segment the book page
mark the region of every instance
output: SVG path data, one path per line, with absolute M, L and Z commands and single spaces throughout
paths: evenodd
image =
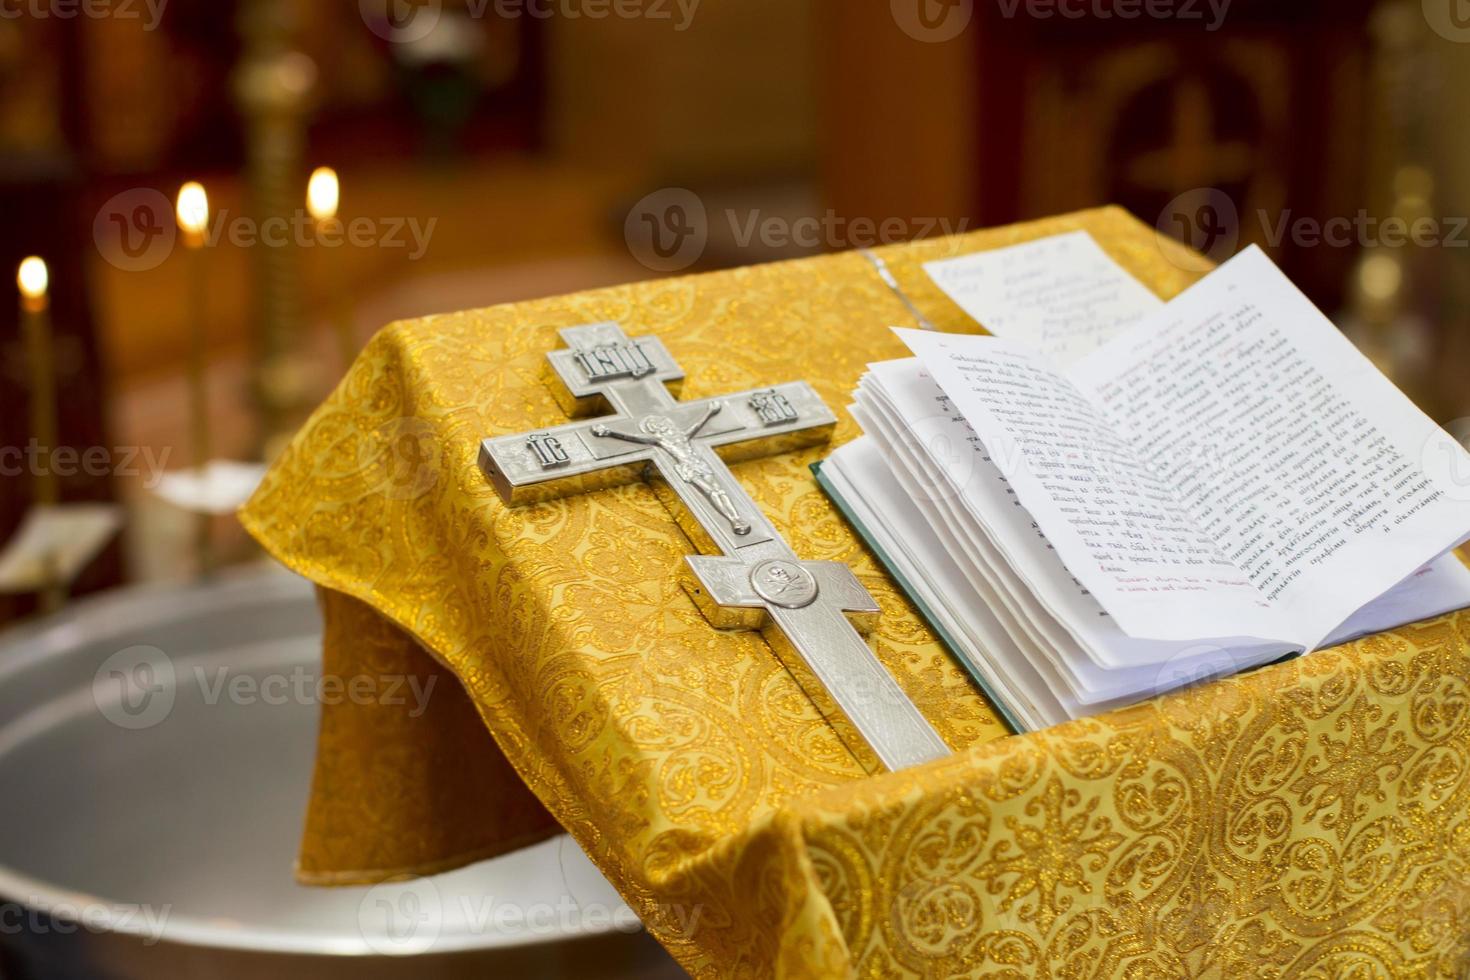
M 927 263 L 924 268 L 934 282 L 970 316 L 994 335 L 1028 344 L 1064 367 L 1114 337 L 1163 305 L 1159 299 L 1108 256 L 1086 231 L 1077 231 L 998 249 Z
M 1455 553 L 1449 553 L 1423 568 L 1355 613 L 1319 645 L 1325 647 L 1334 646 L 1352 639 L 1439 616 L 1452 611 L 1470 607 L 1470 571 Z
M 1378 372 L 1257 248 L 1251 248 L 1206 278 L 1145 323 L 1077 364 L 1072 374 L 1164 482 L 1175 488 L 1192 521 L 1245 573 L 1271 604 L 1289 616 L 1289 638 L 1311 649 L 1358 610 L 1460 542 L 1470 533 L 1470 503 L 1443 473 L 1464 461 L 1443 458 L 1442 431 Z
M 972 430 L 916 359 L 912 359 L 872 364 L 857 389 L 852 415 L 874 441 L 916 505 L 974 578 L 985 605 L 994 610 L 1029 656 L 1049 662 L 1047 673 L 1077 704 L 1095 707 L 1163 691 L 1168 675 L 1185 666 L 1193 671 L 1201 659 L 1226 660 L 1236 670 L 1278 657 L 1289 648 L 1224 638 L 1210 646 L 1191 641 L 1158 641 L 1128 637 L 1092 594 L 1067 569 Z
M 995 612 L 1000 605 L 995 596 L 977 590 L 957 563 L 955 550 L 942 542 L 884 459 L 873 437 L 865 436 L 838 448 L 823 465 L 823 475 L 841 494 L 844 503 L 864 524 L 865 531 L 881 543 L 887 560 L 899 566 L 906 580 L 903 584 L 921 600 L 955 644 L 961 647 L 957 652 L 1008 707 L 1016 711 L 1022 728 L 1035 731 L 1078 715 L 1082 709 L 1074 700 L 1054 692 L 1059 685 L 1051 684 L 1037 671 L 1036 658 L 1027 656 Z
M 950 335 L 898 329 L 899 334 L 964 416 L 1016 493 L 1018 502 L 1031 513 L 1069 571 L 1093 593 L 1126 633 L 1137 638 L 1184 640 L 1223 636 L 1279 639 L 1282 624 L 1247 577 L 1196 524 L 1170 488 L 1080 389 L 1033 351 L 999 338 Z
M 975 531 L 975 546 L 984 556 L 983 564 L 997 576 L 996 588 L 1005 595 L 1019 626 L 1040 648 L 1057 649 L 1073 646 L 1070 623 L 1107 619 L 1102 607 L 1063 566 L 1026 510 L 1016 505 L 1014 494 L 973 431 L 916 359 L 871 364 L 856 393 L 855 419 L 878 440 L 890 465 L 907 473 L 918 504 L 935 503 L 951 514 L 969 513 L 966 529 Z
M 915 474 L 916 502 L 923 510 L 929 502 L 952 518 L 948 524 L 974 531 L 987 573 L 996 577 L 996 587 L 1037 644 L 1065 661 L 1065 669 L 1088 686 L 1073 692 L 1081 700 L 1117 697 L 1115 685 L 1137 685 L 1137 677 L 1125 669 L 1147 664 L 1178 663 L 1187 646 L 1181 642 L 1140 639 L 1126 635 L 1093 594 L 1073 575 L 991 458 L 990 452 L 916 358 L 871 364 L 858 389 L 854 414 L 866 432 L 878 437 L 890 464 L 904 464 Z M 1231 649 L 1244 649 L 1249 643 L 1231 641 Z M 1107 669 L 1106 677 L 1082 661 Z

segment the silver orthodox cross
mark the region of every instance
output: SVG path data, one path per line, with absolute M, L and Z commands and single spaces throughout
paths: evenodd
M 675 400 L 684 375 L 657 337 L 629 338 L 615 322 L 561 329 L 564 348 L 548 354 L 561 401 L 570 415 L 585 416 L 610 408 L 611 415 L 528 433 L 484 440 L 479 465 L 507 503 L 514 505 L 649 479 L 702 553 L 687 557 L 685 587 L 714 627 L 761 629 L 795 675 L 806 684 L 817 683 L 816 702 L 833 704 L 887 767 L 896 770 L 948 755 L 949 749 L 873 653 L 858 629 L 873 626 L 879 610 L 867 591 L 844 563 L 800 560 L 735 479 L 725 463 L 826 443 L 835 427 L 836 419 L 808 383 L 790 383 L 735 395 L 689 402 Z

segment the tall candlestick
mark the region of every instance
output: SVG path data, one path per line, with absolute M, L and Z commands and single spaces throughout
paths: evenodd
M 176 216 L 188 257 L 190 340 L 188 366 L 189 410 L 193 465 L 201 485 L 205 482 L 210 454 L 210 436 L 206 382 L 206 306 L 207 296 L 203 249 L 208 222 L 209 208 L 206 191 L 197 181 L 183 184 L 178 194 Z M 196 517 L 195 544 L 198 568 L 201 574 L 207 576 L 213 572 L 212 515 L 201 511 Z
M 244 124 L 248 211 L 257 222 L 290 221 L 300 208 L 300 177 L 307 119 L 311 111 L 317 75 L 315 63 L 299 49 L 305 4 L 297 0 L 240 0 L 235 6 L 242 43 L 241 54 L 234 76 L 234 94 Z M 310 405 L 309 388 L 303 384 L 298 351 L 301 337 L 299 251 L 290 237 L 283 246 L 251 249 L 255 265 L 252 283 L 256 325 L 254 380 L 260 411 L 263 457 L 271 460 L 301 423 Z
M 319 167 L 310 176 L 307 189 L 307 210 L 317 225 L 319 242 L 332 238 L 340 239 L 342 232 L 338 211 L 340 200 L 340 182 L 335 171 L 328 167 Z M 351 364 L 357 353 L 351 307 L 344 289 L 339 265 L 329 259 L 323 274 L 340 354 L 344 369 Z
M 59 486 L 51 463 L 58 436 L 58 429 L 51 319 L 49 311 L 49 273 L 46 263 L 40 257 L 32 256 L 22 261 L 18 269 L 17 282 L 20 294 L 20 312 L 27 351 L 30 379 L 30 428 L 38 450 L 35 456 L 34 499 L 38 506 L 50 506 L 59 503 Z M 66 587 L 53 567 L 48 569 L 48 581 L 41 593 L 42 610 L 49 613 L 58 610 L 65 603 Z

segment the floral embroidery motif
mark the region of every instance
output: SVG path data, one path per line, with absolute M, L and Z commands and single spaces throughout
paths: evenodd
M 1110 818 L 1096 816 L 1100 801 L 1094 797 L 1083 804 L 1080 791 L 1064 787 L 1059 779 L 1052 778 L 1041 795 L 1026 804 L 1023 817 L 1011 816 L 1004 822 L 1011 835 L 998 841 L 991 850 L 991 861 L 976 873 L 988 881 L 991 894 L 1004 894 L 998 910 L 1004 912 L 1018 905 L 1022 921 L 1035 921 L 1043 934 L 1050 930 L 1053 921 L 1071 907 L 1074 899 L 1064 892 L 1092 893 L 1090 878 L 1106 866 L 1110 855 L 1125 839 L 1113 830 Z
M 1297 795 L 1302 822 L 1311 822 L 1320 816 L 1323 827 L 1335 831 L 1340 842 L 1345 842 L 1349 833 L 1368 811 L 1371 802 L 1382 803 L 1388 799 L 1388 787 L 1403 774 L 1405 766 L 1414 753 L 1403 730 L 1396 727 L 1397 715 L 1392 715 L 1382 721 L 1383 709 L 1360 694 L 1346 714 L 1339 716 L 1332 730 L 1343 734 L 1341 739 L 1324 732 L 1317 741 L 1322 754 L 1306 764 L 1302 773 L 1288 788 Z

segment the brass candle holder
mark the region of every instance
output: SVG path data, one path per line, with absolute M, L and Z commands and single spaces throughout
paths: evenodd
M 234 97 L 245 123 L 248 211 L 260 224 L 272 219 L 289 220 L 298 210 L 306 123 L 318 74 L 314 61 L 296 47 L 301 21 L 300 0 L 245 0 L 239 6 L 239 29 L 244 50 L 234 75 Z M 310 408 L 309 387 L 305 382 L 298 350 L 301 333 L 299 258 L 294 242 L 281 247 L 254 248 L 255 350 L 254 380 L 262 430 L 261 453 L 266 460 L 274 458 Z

